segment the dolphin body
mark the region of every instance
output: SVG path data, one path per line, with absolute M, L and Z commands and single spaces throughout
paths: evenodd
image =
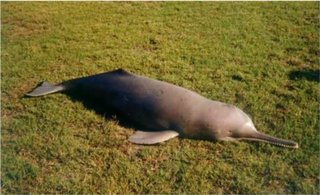
M 143 126 L 147 129 L 153 131 L 143 131 L 137 130 L 128 140 L 137 144 L 154 144 L 165 141 L 177 136 L 194 139 L 223 141 L 246 140 L 260 141 L 280 146 L 294 148 L 298 148 L 298 144 L 294 142 L 281 139 L 266 135 L 257 131 L 252 121 L 243 111 L 236 107 L 231 105 L 216 101 L 210 100 L 198 94 L 187 89 L 164 82 L 137 75 L 136 75 L 120 69 L 113 71 L 67 81 L 54 85 L 44 82 L 27 95 L 32 97 L 45 95 L 57 92 L 68 91 L 73 91 L 93 98 L 102 103 L 103 106 L 115 110 L 117 114 L 121 115 L 135 123 Z

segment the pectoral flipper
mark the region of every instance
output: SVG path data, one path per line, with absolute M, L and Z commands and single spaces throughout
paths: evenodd
M 144 144 L 149 145 L 159 143 L 170 139 L 179 135 L 179 133 L 175 131 L 167 130 L 165 131 L 148 132 L 146 131 L 136 131 L 129 139 L 130 142 L 138 144 Z

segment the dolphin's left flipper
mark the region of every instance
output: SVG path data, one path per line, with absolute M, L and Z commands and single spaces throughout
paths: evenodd
M 138 144 L 145 144 L 149 145 L 159 143 L 170 139 L 179 135 L 179 133 L 175 131 L 167 130 L 165 131 L 148 132 L 146 131 L 136 131 L 129 139 L 130 142 Z

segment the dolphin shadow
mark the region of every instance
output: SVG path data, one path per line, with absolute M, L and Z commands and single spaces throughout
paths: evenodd
M 305 79 L 309 81 L 318 82 L 319 82 L 319 70 L 307 70 L 305 71 L 291 71 L 289 74 L 290 81 L 291 80 L 300 80 Z
M 147 129 L 143 126 L 138 124 L 123 116 L 116 112 L 117 111 L 111 108 L 112 107 L 107 107 L 103 102 L 99 101 L 96 99 L 86 95 L 82 93 L 80 94 L 73 91 L 69 91 L 65 92 L 61 93 L 64 94 L 68 96 L 74 102 L 81 102 L 86 109 L 94 111 L 97 114 L 105 118 L 105 120 L 117 120 L 119 125 L 127 129 L 141 130 L 144 131 L 153 131 Z

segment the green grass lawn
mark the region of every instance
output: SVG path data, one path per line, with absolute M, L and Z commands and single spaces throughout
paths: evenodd
M 120 2 L 76 2 L 72 3 L 58 2 L 1 2 L 1 190 L 3 194 L 49 193 L 62 194 L 84 193 L 89 194 L 207 194 L 319 194 L 319 188 L 319 35 L 319 2 Z M 299 142 L 299 149 L 282 148 L 263 143 L 245 142 L 213 142 L 175 138 L 161 144 L 152 146 L 134 145 L 127 140 L 135 131 L 120 125 L 117 117 L 106 117 L 87 107 L 84 102 L 76 101 L 63 93 L 35 98 L 22 97 L 43 80 L 53 83 L 113 70 L 118 68 L 178 85 L 194 91 L 208 98 L 232 104 L 244 110 L 252 119 L 259 131 L 273 136 Z

